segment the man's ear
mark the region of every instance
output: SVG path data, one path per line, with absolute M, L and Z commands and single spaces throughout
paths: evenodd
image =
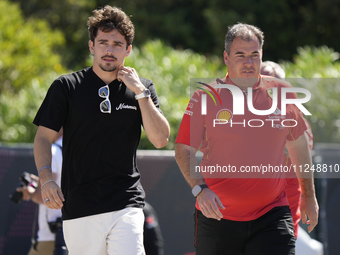
M 90 52 L 93 54 L 94 54 L 94 44 L 92 40 L 89 40 L 89 44 L 88 42 Z
M 228 64 L 228 60 L 229 56 L 227 52 L 224 50 L 224 54 L 223 52 L 224 58 L 224 62 L 227 66 Z
M 132 45 L 131 44 L 127 47 L 127 51 L 126 52 L 125 57 L 129 56 L 132 50 Z

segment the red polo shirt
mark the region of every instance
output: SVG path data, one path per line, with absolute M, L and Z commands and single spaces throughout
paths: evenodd
M 294 105 L 287 105 L 287 116 L 281 116 L 281 88 L 292 86 L 287 82 L 272 78 L 259 76 L 259 81 L 252 89 L 252 100 L 254 108 L 258 110 L 266 110 L 271 108 L 273 102 L 271 88 L 278 88 L 278 104 L 274 113 L 262 116 L 256 115 L 249 111 L 247 101 L 247 93 L 244 93 L 244 115 L 233 114 L 233 97 L 230 91 L 224 88 L 215 89 L 222 102 L 222 106 L 214 92 L 206 87 L 204 88 L 211 93 L 215 100 L 203 90 L 197 90 L 191 98 L 181 124 L 176 142 L 188 145 L 202 151 L 204 155 L 199 168 L 194 169 L 200 171 L 210 189 L 218 195 L 226 209 L 221 211 L 225 219 L 240 221 L 249 221 L 260 217 L 274 207 L 288 205 L 285 190 L 286 181 L 282 177 L 282 172 L 273 172 L 269 174 L 262 175 L 258 173 L 242 172 L 251 169 L 255 170 L 282 165 L 284 161 L 284 147 L 286 140 L 294 140 L 302 134 L 306 128 L 300 112 Z M 202 94 L 206 94 L 206 107 L 201 102 Z M 291 98 L 296 98 L 296 94 L 290 93 L 286 95 Z M 233 84 L 227 76 L 226 84 Z M 206 115 L 202 114 L 202 109 L 206 108 Z M 227 171 L 228 167 L 234 171 Z

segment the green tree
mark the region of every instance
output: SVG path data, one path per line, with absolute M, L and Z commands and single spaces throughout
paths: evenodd
M 282 62 L 286 72 L 286 78 L 287 76 L 294 87 L 304 87 L 310 91 L 312 97 L 310 101 L 306 104 L 306 108 L 311 112 L 312 116 L 305 116 L 311 125 L 314 136 L 314 142 L 333 143 L 340 143 L 340 104 L 339 100 L 340 88 L 340 72 L 339 53 L 326 46 L 318 47 L 305 46 L 305 47 L 298 47 L 298 55 L 295 56 L 293 62 Z
M 61 33 L 57 31 L 51 31 L 46 22 L 36 19 L 24 20 L 18 5 L 11 3 L 6 0 L 0 0 L 0 53 L 1 57 L 0 62 L 0 102 L 1 106 L 0 111 L 0 141 L 5 142 L 33 142 L 34 136 L 36 130 L 32 122 L 34 116 L 46 92 L 46 90 L 51 81 L 56 75 L 64 70 L 60 63 L 60 56 L 54 53 L 53 48 L 63 45 L 64 41 Z
M 88 16 L 90 16 L 92 10 L 98 7 L 95 0 L 79 0 L 75 1 L 71 0 L 60 0 L 56 1 L 44 0 L 13 0 L 12 2 L 18 2 L 26 18 L 41 19 L 47 22 L 52 29 L 57 29 L 62 32 L 66 42 L 66 47 L 62 47 L 56 48 L 61 56 L 62 54 L 62 63 L 70 69 L 77 70 L 83 67 L 88 54 L 88 41 L 89 39 L 86 25 Z
M 185 49 L 189 48 L 198 53 L 208 55 L 215 54 L 219 55 L 223 50 L 223 42 L 228 26 L 241 22 L 249 23 L 259 27 L 265 32 L 264 59 L 276 61 L 280 59 L 291 61 L 297 47 L 303 45 L 313 45 L 318 46 L 327 45 L 340 52 L 340 37 L 334 36 L 340 32 L 340 0 L 275 0 L 242 0 L 236 1 L 214 0 L 207 1 L 199 0 L 165 0 L 161 1 L 155 0 L 116 0 L 112 2 L 101 0 L 61 0 L 57 1 L 41 0 L 11 0 L 19 3 L 26 17 L 36 17 L 46 20 L 52 28 L 57 28 L 63 31 L 68 46 L 61 51 L 63 55 L 63 60 L 67 67 L 75 70 L 83 67 L 87 56 L 87 44 L 88 38 L 86 24 L 87 19 L 93 9 L 109 4 L 121 7 L 127 14 L 132 16 L 136 31 L 134 45 L 140 47 L 149 40 L 159 39 L 177 49 Z

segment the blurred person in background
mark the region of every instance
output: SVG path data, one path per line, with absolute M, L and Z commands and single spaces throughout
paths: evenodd
M 305 230 L 298 225 L 301 219 L 300 203 L 301 201 L 301 188 L 299 184 L 298 178 L 287 178 L 286 181 L 285 191 L 286 191 L 290 209 L 293 219 L 294 229 L 296 240 L 296 255 L 323 255 L 323 244 L 316 240 L 311 238 Z M 281 79 L 285 79 L 285 72 L 283 68 L 278 64 L 274 62 L 270 61 L 266 61 L 261 63 L 261 69 L 260 73 L 265 76 L 269 76 Z M 306 124 L 307 128 L 305 132 L 308 138 L 310 150 L 312 150 L 313 146 L 313 134 L 310 125 L 306 119 L 304 119 Z M 291 165 L 291 160 L 287 149 L 285 146 L 285 160 L 284 164 L 288 166 Z
M 145 207 L 144 205 L 143 212 L 145 217 L 144 228 L 144 246 L 146 254 L 147 255 L 163 255 L 164 251 L 163 246 L 164 246 L 164 242 L 161 230 L 158 219 L 157 214 L 154 208 L 147 202 L 145 202 Z

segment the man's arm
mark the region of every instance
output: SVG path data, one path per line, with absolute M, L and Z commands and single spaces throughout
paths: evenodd
M 302 193 L 302 199 L 300 207 L 301 212 L 302 222 L 309 224 L 308 229 L 309 234 L 318 223 L 318 216 L 319 208 L 318 203 L 316 199 L 313 175 L 313 171 L 305 172 L 301 172 L 298 166 L 307 164 L 310 166 L 308 169 L 312 167 L 312 161 L 307 137 L 305 133 L 296 140 L 294 141 L 286 141 L 286 143 L 290 157 L 292 161 L 293 166 L 295 165 L 296 172 L 301 187 Z M 307 215 L 309 219 L 307 222 Z
M 170 127 L 168 122 L 164 116 L 158 111 L 150 97 L 148 98 L 142 98 L 138 100 L 141 111 L 144 129 L 148 138 L 153 145 L 157 148 L 162 148 L 167 144 L 170 133 Z M 117 78 L 123 81 L 126 86 L 137 95 L 144 91 L 145 87 L 140 81 L 137 72 L 133 68 L 121 66 L 119 70 Z
M 144 129 L 148 138 L 153 145 L 157 148 L 162 148 L 167 144 L 170 133 L 170 127 L 165 117 L 158 111 L 153 102 L 151 98 L 143 98 L 138 100 L 141 111 Z
M 176 143 L 175 148 L 175 158 L 178 165 L 184 177 L 192 189 L 197 185 L 201 185 L 205 183 L 204 179 L 200 173 L 195 172 L 195 168 L 198 164 L 195 155 L 197 150 L 190 146 L 183 144 Z M 204 216 L 215 219 L 220 220 L 223 216 L 218 208 L 225 209 L 222 203 L 217 195 L 207 187 L 197 196 L 197 201 L 199 205 L 200 209 Z M 191 176 L 191 172 L 195 174 L 195 176 Z
M 51 149 L 52 144 L 57 134 L 57 132 L 42 126 L 39 126 L 34 142 L 34 155 L 35 161 L 38 171 L 42 168 L 46 166 L 51 167 L 52 156 Z M 60 209 L 63 205 L 62 201 L 64 201 L 63 195 L 60 188 L 54 181 L 49 181 L 54 179 L 51 168 L 44 168 L 39 174 L 40 183 L 41 187 L 41 196 L 43 201 L 46 206 L 52 209 Z M 49 201 L 45 202 L 48 197 Z

